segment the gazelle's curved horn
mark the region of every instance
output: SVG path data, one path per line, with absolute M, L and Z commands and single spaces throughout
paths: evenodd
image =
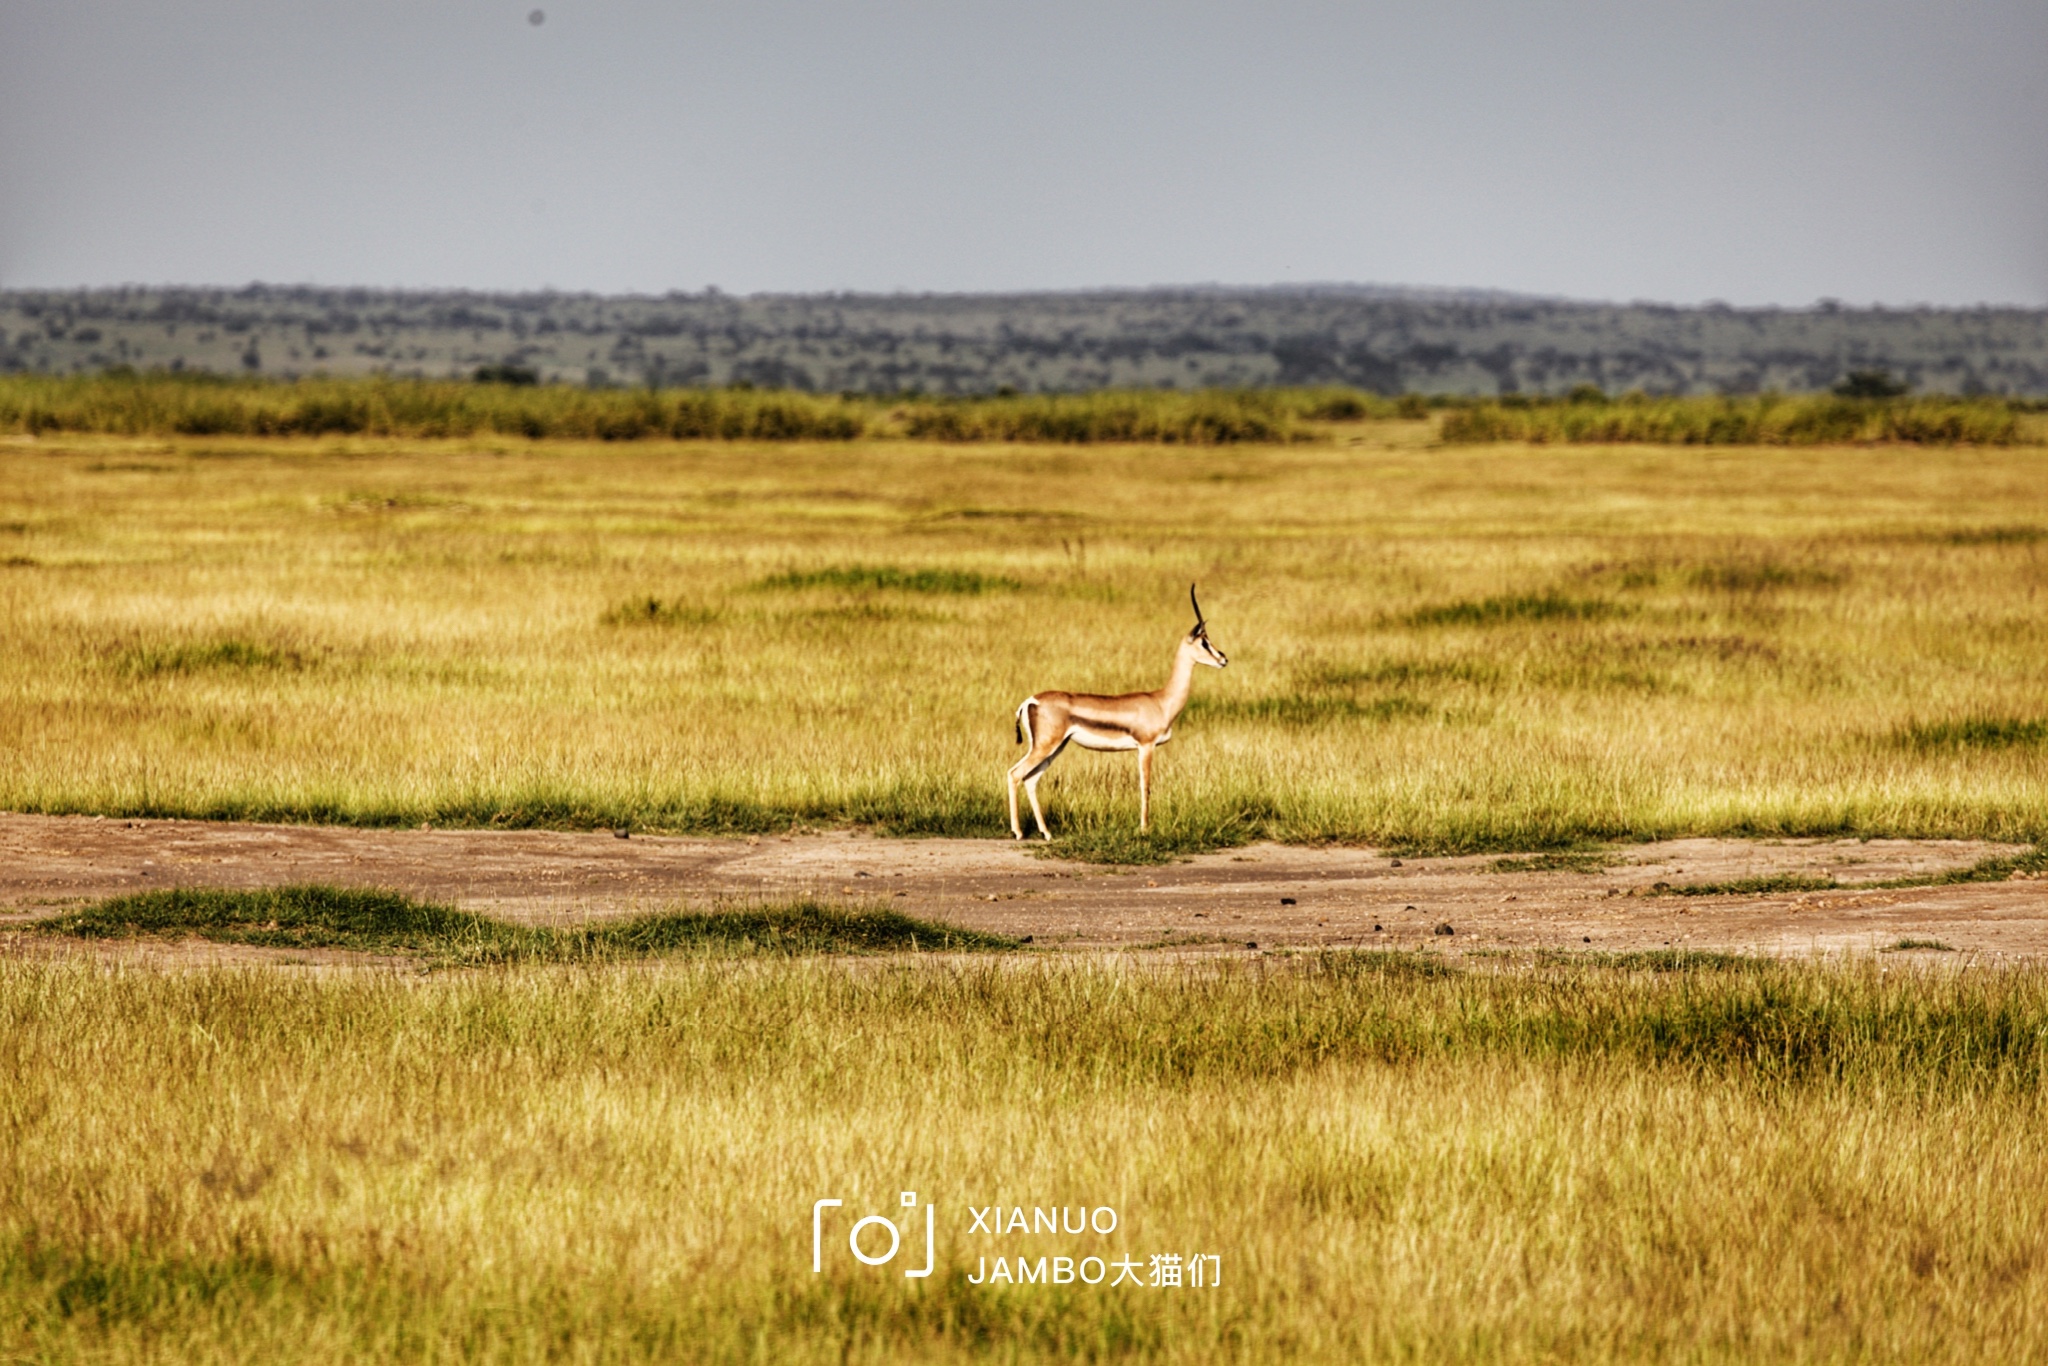
M 1196 630 L 1202 629 L 1205 623 L 1195 592 L 1195 585 L 1191 582 L 1190 593 L 1191 604 L 1196 616 Z

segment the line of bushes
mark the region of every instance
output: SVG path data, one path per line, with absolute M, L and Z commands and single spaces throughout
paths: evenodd
M 10 376 L 0 380 L 0 429 L 31 433 L 66 432 L 128 435 L 462 437 L 491 434 L 532 438 L 596 439 L 851 440 L 866 434 L 870 416 L 861 403 L 794 393 L 729 390 L 608 390 L 395 378 L 270 380 L 178 375 L 109 373 L 91 376 Z
M 1115 391 L 1092 394 L 1011 396 L 900 404 L 888 416 L 905 437 L 940 441 L 1054 443 L 1122 442 L 1201 445 L 1286 442 L 1307 437 L 1301 419 L 1320 415 L 1330 404 L 1285 391 Z M 1357 417 L 1369 415 L 1361 404 Z
M 1077 395 L 997 395 L 966 397 L 835 395 L 743 389 L 598 389 L 491 382 L 384 377 L 281 380 L 175 374 L 111 372 L 87 376 L 0 376 L 0 432 L 273 437 L 343 435 L 410 438 L 502 436 L 615 441 L 650 439 L 851 441 L 866 438 L 903 438 L 947 442 L 1089 443 L 1130 442 L 1202 445 L 1303 440 L 1314 436 L 1313 423 L 1396 415 L 1393 401 L 1330 390 L 1216 391 L 1114 391 Z
M 1624 443 L 1706 445 L 1804 445 L 1891 442 L 1945 445 L 2010 445 L 2022 438 L 2016 406 L 2001 398 L 1917 397 L 1855 398 L 1826 395 L 1801 396 L 1761 395 L 1749 397 L 1698 396 L 1673 398 L 1628 397 L 1612 401 L 1599 397 L 1544 401 L 1492 401 L 1453 409 L 1444 418 L 1440 437 L 1453 444 L 1513 441 L 1536 443 Z
M 1829 443 L 2011 444 L 2029 437 L 2019 415 L 2030 405 L 2000 398 L 1788 396 L 1650 398 L 1636 393 L 1613 400 L 1588 387 L 1566 398 L 1389 398 L 1346 389 L 1118 390 L 1081 394 L 926 396 L 831 395 L 747 389 L 597 389 L 512 382 L 487 370 L 471 381 L 388 377 L 273 379 L 159 372 L 0 376 L 0 432 L 271 437 L 345 435 L 404 438 L 499 436 L 581 440 L 845 441 L 894 438 L 941 442 L 1182 444 L 1286 443 L 1322 438 L 1329 423 L 1395 418 L 1421 420 L 1441 411 L 1441 438 L 1452 444 L 1493 442 L 1799 445 Z

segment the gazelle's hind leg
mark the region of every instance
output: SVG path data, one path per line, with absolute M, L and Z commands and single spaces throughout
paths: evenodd
M 1014 839 L 1025 838 L 1018 812 L 1017 789 L 1020 782 L 1024 785 L 1040 833 L 1046 840 L 1050 838 L 1037 795 L 1036 785 L 1044 770 L 1065 746 L 1066 737 L 1048 742 L 1035 735 L 1028 753 L 1009 769 L 1007 777 L 1010 820 Z
M 1037 828 L 1042 838 L 1049 842 L 1051 838 L 1038 796 L 1038 783 L 1044 775 L 1042 769 L 1030 776 L 1024 784 Z

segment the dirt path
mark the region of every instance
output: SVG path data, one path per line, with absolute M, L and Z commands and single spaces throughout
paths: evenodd
M 668 906 L 808 895 L 849 904 L 882 903 L 920 916 L 1023 936 L 1040 946 L 1081 949 L 1183 946 L 1233 951 L 1326 945 L 1429 944 L 1449 948 L 1708 948 L 1794 954 L 1883 947 L 1903 938 L 1933 939 L 1984 956 L 2048 957 L 2048 882 L 2029 879 L 1925 888 L 1696 897 L 1649 894 L 1656 884 L 1716 883 L 1790 872 L 1866 883 L 1957 868 L 2022 847 L 1951 841 L 1678 841 L 1620 848 L 1603 871 L 1493 871 L 1491 857 L 1391 859 L 1366 849 L 1259 845 L 1156 868 L 1108 869 L 1038 857 L 1007 841 L 879 839 L 856 834 L 717 839 L 583 833 L 392 830 L 0 815 L 0 926 L 15 925 L 88 900 L 158 886 L 249 887 L 307 881 L 390 888 L 509 918 L 557 923 Z

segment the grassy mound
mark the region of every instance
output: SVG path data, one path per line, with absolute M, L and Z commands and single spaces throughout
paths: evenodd
M 1016 946 L 1008 937 L 954 928 L 881 909 L 845 910 L 808 901 L 707 912 L 662 912 L 573 928 L 521 926 L 379 890 L 301 885 L 250 890 L 172 889 L 119 897 L 38 923 L 44 934 L 100 939 L 195 936 L 213 942 L 276 948 L 328 948 L 473 963 L 522 961 L 595 962 L 687 952 L 748 952 L 794 954 L 998 950 Z

